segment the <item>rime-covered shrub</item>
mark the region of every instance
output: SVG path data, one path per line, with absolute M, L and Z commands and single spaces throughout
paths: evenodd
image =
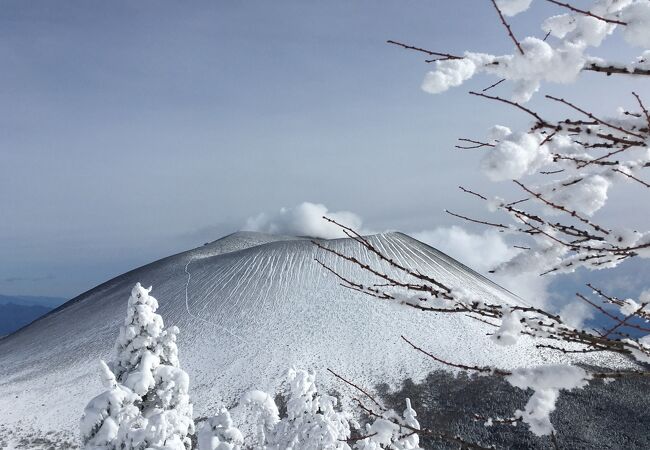
M 419 450 L 419 437 L 416 431 L 420 429 L 419 423 L 416 418 L 417 414 L 411 406 L 410 399 L 406 398 L 406 408 L 401 417 L 391 410 L 374 420 L 371 424 L 366 424 L 366 438 L 357 442 L 354 447 L 355 450 L 375 450 L 384 449 L 407 450 Z
M 240 450 L 244 443 L 244 437 L 240 430 L 234 426 L 230 413 L 224 406 L 216 415 L 206 420 L 198 432 L 197 440 L 199 450 Z
M 231 450 L 242 448 L 272 450 L 350 450 L 350 446 L 346 440 L 350 438 L 350 414 L 337 410 L 337 398 L 318 393 L 315 381 L 315 373 L 292 369 L 288 371 L 286 385 L 286 414 L 281 418 L 275 400 L 268 394 L 257 389 L 245 393 L 236 409 L 241 420 L 240 429 L 234 428 L 229 412 L 222 408 L 216 416 L 208 419 L 199 432 L 199 450 Z M 239 429 L 250 432 L 243 438 Z
M 337 398 L 327 395 L 318 393 L 315 382 L 315 374 L 307 371 L 291 369 L 288 373 L 287 385 L 288 389 L 287 408 L 286 416 L 279 421 L 271 435 L 268 449 L 302 449 L 307 450 L 330 449 L 348 449 L 349 447 L 345 441 L 350 435 L 349 419 L 348 415 L 335 409 L 337 402 Z

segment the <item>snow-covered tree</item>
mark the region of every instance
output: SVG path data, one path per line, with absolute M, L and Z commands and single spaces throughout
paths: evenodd
M 650 186 L 644 175 L 650 167 L 650 113 L 640 93 L 631 92 L 617 111 L 597 111 L 608 91 L 596 92 L 592 105 L 578 105 L 568 99 L 548 94 L 543 97 L 556 113 L 540 113 L 528 104 L 544 85 L 579 83 L 583 71 L 606 75 L 613 84 L 633 77 L 650 81 L 650 0 L 597 0 L 581 3 L 550 0 L 536 2 L 555 5 L 559 12 L 541 21 L 541 30 L 525 38 L 518 37 L 508 21 L 529 8 L 534 0 L 493 0 L 484 2 L 495 11 L 495 24 L 513 44 L 513 52 L 500 56 L 472 50 L 455 55 L 442 49 L 430 50 L 394 41 L 388 43 L 425 55 L 434 68 L 425 75 L 421 89 L 435 95 L 484 75 L 495 77 L 487 86 L 469 94 L 513 108 L 530 119 L 529 125 L 521 132 L 496 123 L 485 139 L 462 138 L 457 147 L 482 151 L 481 169 L 491 182 L 511 181 L 513 189 L 508 199 L 460 188 L 485 205 L 487 211 L 500 216 L 496 219 L 473 218 L 461 213 L 447 212 L 460 219 L 498 229 L 509 238 L 517 249 L 516 257 L 494 269 L 506 275 L 532 271 L 545 275 L 572 272 L 577 269 L 600 270 L 615 267 L 633 258 L 650 258 L 650 230 L 638 228 L 647 225 L 630 223 L 622 207 L 647 208 L 647 200 L 630 201 L 628 205 L 616 204 L 618 225 L 596 220 L 594 214 L 606 207 L 612 185 L 628 183 L 645 192 Z M 503 376 L 512 386 L 535 391 L 524 408 L 502 423 L 524 422 L 536 436 L 555 433 L 549 418 L 561 391 L 580 388 L 592 380 L 650 375 L 647 364 L 650 360 L 650 289 L 641 293 L 638 299 L 620 299 L 605 288 L 588 284 L 588 294 L 578 294 L 578 299 L 602 314 L 611 324 L 599 330 L 576 328 L 558 313 L 534 306 L 490 304 L 482 296 L 443 284 L 434 277 L 401 266 L 352 229 L 342 226 L 345 233 L 385 263 L 402 272 L 407 282 L 336 251 L 319 242 L 315 245 L 369 271 L 382 280 L 375 285 L 358 284 L 355 280 L 345 280 L 349 287 L 386 300 L 393 300 L 423 312 L 469 315 L 495 327 L 491 340 L 498 345 L 515 345 L 522 334 L 547 339 L 539 344 L 540 351 L 587 353 L 608 352 L 624 355 L 641 364 L 636 371 L 594 371 L 568 365 L 556 365 L 508 370 L 446 362 L 404 337 L 408 345 L 443 364 L 471 372 Z M 611 61 L 597 53 L 602 44 L 615 35 L 636 57 L 630 61 Z M 491 94 L 510 86 L 510 92 L 502 95 Z
M 86 449 L 101 450 L 124 449 L 146 449 L 187 450 L 192 447 L 189 435 L 194 433 L 193 410 L 189 397 L 189 376 L 179 366 L 176 342 L 177 326 L 165 331 L 162 317 L 156 313 L 158 306 L 157 300 L 149 295 L 151 288 L 145 289 L 138 282 L 132 290 L 128 303 L 127 315 L 116 342 L 114 360 L 108 365 L 101 363 L 103 384 L 107 390 L 91 401 L 86 408 L 81 420 L 82 442 Z
M 127 313 L 124 323 L 121 327 L 115 345 L 113 362 L 109 365 L 119 382 L 125 382 L 130 375 L 139 370 L 141 361 L 148 352 L 158 357 L 160 363 L 178 367 L 178 361 L 177 348 L 175 344 L 175 336 L 178 331 L 177 327 L 173 327 L 169 330 L 164 330 L 164 323 L 162 317 L 156 313 L 158 302 L 153 296 L 149 295 L 151 288 L 146 289 L 138 282 L 132 290 L 128 302 Z
M 253 429 L 253 434 L 245 437 L 245 444 L 250 447 L 258 449 L 265 448 L 268 443 L 272 438 L 275 428 L 280 421 L 279 410 L 273 398 L 268 393 L 258 390 L 252 390 L 245 393 L 242 397 L 240 403 L 240 408 L 246 411 L 245 415 L 248 425 L 247 429 Z
M 287 381 L 288 389 L 286 417 L 282 418 L 275 428 L 269 443 L 269 449 L 293 449 L 316 450 L 320 449 L 337 450 L 350 449 L 345 440 L 350 436 L 349 417 L 342 412 L 336 411 L 337 398 L 324 394 L 319 394 L 315 382 L 315 374 L 304 370 L 298 370 L 290 369 L 288 373 Z
M 351 414 L 337 410 L 338 400 L 332 396 L 319 393 L 315 382 L 315 374 L 307 371 L 291 369 L 287 372 L 286 389 L 286 413 L 282 418 L 272 395 L 258 390 L 247 391 L 242 397 L 240 403 L 236 408 L 241 421 L 239 428 L 234 427 L 230 414 L 225 408 L 221 408 L 217 415 L 208 419 L 201 428 L 198 436 L 199 450 L 227 450 L 243 448 L 252 448 L 258 450 L 351 450 L 347 441 L 351 436 L 350 424 Z M 242 436 L 240 429 L 248 431 L 248 435 Z
M 120 448 L 120 443 L 124 441 L 130 432 L 130 427 L 138 427 L 142 425 L 142 420 L 141 412 L 137 405 L 141 398 L 124 386 L 117 383 L 114 375 L 104 361 L 100 361 L 101 380 L 105 391 L 91 400 L 86 407 L 80 423 L 81 440 L 85 449 L 100 450 L 111 450 Z
M 240 430 L 234 426 L 230 413 L 225 407 L 222 407 L 216 415 L 207 419 L 200 428 L 197 434 L 198 450 L 240 450 L 244 443 L 244 437 Z

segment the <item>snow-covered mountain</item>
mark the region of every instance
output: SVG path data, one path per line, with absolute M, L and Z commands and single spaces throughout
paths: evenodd
M 369 281 L 367 273 L 317 248 L 309 239 L 239 232 L 198 248 L 151 263 L 109 281 L 77 297 L 18 332 L 0 340 L 0 441 L 5 433 L 24 433 L 68 432 L 66 439 L 74 439 L 79 418 L 87 401 L 101 391 L 97 360 L 109 357 L 124 314 L 130 290 L 137 281 L 152 287 L 166 325 L 178 325 L 181 365 L 191 376 L 191 393 L 197 418 L 211 413 L 217 403 L 235 401 L 242 392 L 252 387 L 273 392 L 286 369 L 292 366 L 318 370 L 320 386 L 346 393 L 346 386 L 325 371 L 330 368 L 361 385 L 372 386 L 383 381 L 395 385 L 407 377 L 421 378 L 438 366 L 400 340 L 401 333 L 445 359 L 474 364 L 494 364 L 504 368 L 560 360 L 563 356 L 541 354 L 525 341 L 515 348 L 495 346 L 485 335 L 490 331 L 486 325 L 462 315 L 437 315 L 417 312 L 409 307 L 372 298 L 340 286 L 337 279 L 314 262 L 316 256 L 351 278 Z M 481 294 L 488 300 L 515 304 L 524 301 L 437 250 L 398 232 L 371 236 L 371 241 L 393 259 L 435 277 L 453 287 L 458 285 Z M 367 261 L 376 261 L 356 242 L 349 239 L 328 240 L 325 245 Z

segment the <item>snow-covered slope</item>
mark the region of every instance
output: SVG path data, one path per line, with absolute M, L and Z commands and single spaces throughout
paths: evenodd
M 182 367 L 190 374 L 196 416 L 206 416 L 219 401 L 231 402 L 250 387 L 273 391 L 286 368 L 293 366 L 319 370 L 319 384 L 345 392 L 345 387 L 324 369 L 330 368 L 363 385 L 370 386 L 380 382 L 397 383 L 409 376 L 418 378 L 438 367 L 400 340 L 401 333 L 438 355 L 458 362 L 494 364 L 504 367 L 545 362 L 558 355 L 541 356 L 525 343 L 514 348 L 494 346 L 484 335 L 489 331 L 484 324 L 461 315 L 440 316 L 418 312 L 408 307 L 374 299 L 344 288 L 313 260 L 316 256 L 353 278 L 369 281 L 364 272 L 317 248 L 307 239 L 240 232 L 187 252 L 168 257 L 115 278 L 78 297 L 20 331 L 0 341 L 0 430 L 25 429 L 74 431 L 86 401 L 100 392 L 97 359 L 110 357 L 113 344 L 123 318 L 130 291 L 135 282 L 153 286 L 152 294 L 158 299 L 165 324 L 180 326 L 179 348 Z M 384 252 L 401 263 L 427 273 L 452 286 L 461 286 L 483 294 L 486 300 L 519 303 L 518 298 L 444 254 L 401 233 L 387 233 L 369 238 Z M 327 245 L 367 261 L 375 261 L 358 243 L 348 239 L 327 241 Z

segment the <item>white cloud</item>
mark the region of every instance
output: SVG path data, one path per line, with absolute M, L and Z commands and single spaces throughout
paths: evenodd
M 323 215 L 357 231 L 361 231 L 362 221 L 358 215 L 347 211 L 329 211 L 325 205 L 306 202 L 290 208 L 282 208 L 274 213 L 263 213 L 247 219 L 244 230 L 299 236 L 305 236 L 329 239 L 347 237 L 340 227 L 324 220 Z
M 412 233 L 413 237 L 446 253 L 471 268 L 482 273 L 486 273 L 501 263 L 508 260 L 517 254 L 518 250 L 513 248 L 507 244 L 499 233 L 491 230 L 487 230 L 480 234 L 473 234 L 458 226 L 454 226 L 447 228 L 440 228 Z
M 439 228 L 432 230 L 410 233 L 413 237 L 434 247 L 459 261 L 521 297 L 529 303 L 541 306 L 547 304 L 549 296 L 548 289 L 550 278 L 541 276 L 536 272 L 526 272 L 514 274 L 490 274 L 488 271 L 509 260 L 520 252 L 505 241 L 502 234 L 492 230 L 487 230 L 479 234 L 471 233 L 458 226 L 453 226 L 448 228 Z
M 592 309 L 584 303 L 573 300 L 564 305 L 560 312 L 561 318 L 569 325 L 578 328 L 584 327 L 584 322 L 594 317 L 594 310 Z
M 496 283 L 516 294 L 530 304 L 539 307 L 549 308 L 553 309 L 550 304 L 550 299 L 549 286 L 553 275 L 543 276 L 536 272 L 523 272 L 516 274 L 490 274 L 489 278 Z

